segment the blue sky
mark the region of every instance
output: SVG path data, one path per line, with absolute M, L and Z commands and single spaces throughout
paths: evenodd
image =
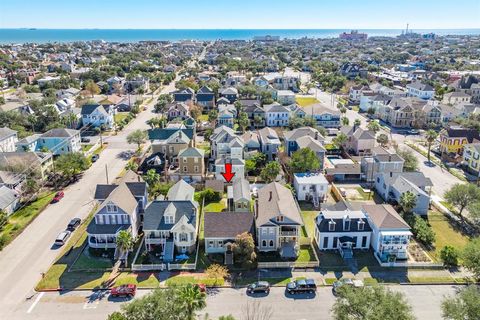
M 25 27 L 48 28 L 103 28 L 120 29 L 124 28 L 143 29 L 243 29 L 319 29 L 324 28 L 403 29 L 408 21 L 413 29 L 445 28 L 480 28 L 480 0 L 340 0 L 208 0 L 82 0 L 78 1 L 68 0 L 0 0 L 0 28 L 18 28 Z

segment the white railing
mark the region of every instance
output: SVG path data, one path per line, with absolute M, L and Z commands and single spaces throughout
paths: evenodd
M 141 264 L 133 264 L 131 268 L 133 272 L 134 271 L 143 271 L 158 270 L 162 271 L 167 269 L 167 265 L 165 264 L 145 264 L 147 265 Z
M 312 268 L 320 266 L 318 261 L 300 262 L 292 262 L 286 261 L 284 262 L 258 262 L 258 268 L 266 268 L 264 269 L 273 268 Z
M 280 231 L 280 236 L 298 236 L 298 232 L 296 231 Z
M 169 263 L 168 266 L 168 270 L 195 270 L 196 266 L 196 264 L 195 263 L 191 263 L 187 264 L 188 263 L 182 264 L 175 264 Z

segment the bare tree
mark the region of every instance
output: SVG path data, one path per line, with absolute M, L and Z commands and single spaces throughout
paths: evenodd
M 268 320 L 273 319 L 273 311 L 271 306 L 262 305 L 260 301 L 256 301 L 252 302 L 248 302 L 245 306 L 243 310 L 243 313 L 242 320 Z

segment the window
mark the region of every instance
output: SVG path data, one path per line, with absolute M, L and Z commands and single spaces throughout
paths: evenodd
M 270 240 L 269 245 L 271 247 L 275 246 L 274 245 L 273 240 Z
M 107 212 L 117 212 L 118 210 L 117 206 L 112 204 L 107 204 L 106 209 L 107 207 Z
M 344 231 L 349 231 L 350 229 L 350 222 L 352 222 L 348 219 L 349 220 L 345 220 L 344 223 Z
M 183 163 L 187 163 L 187 158 L 183 157 L 185 158 L 181 158 L 183 159 Z
M 218 247 L 223 247 L 223 240 L 219 240 L 218 243 Z
M 273 235 L 275 230 L 275 229 L 276 228 L 272 227 L 270 228 L 269 229 L 269 234 Z
M 96 216 L 97 224 L 103 224 L 104 222 L 103 215 L 100 214 Z
M 328 248 L 328 244 L 329 240 L 328 242 L 329 238 L 328 237 L 324 237 L 323 244 L 323 248 L 326 248 L 324 249 Z
M 167 224 L 171 224 L 175 223 L 173 221 L 173 216 L 165 216 L 165 223 Z
M 277 222 L 283 222 L 284 221 L 284 217 L 282 216 L 277 216 L 276 219 Z
M 333 239 L 333 248 L 337 248 L 338 239 L 339 238 L 335 237 Z
M 180 240 L 179 238 L 179 241 L 184 242 L 188 241 L 188 234 L 184 233 L 180 233 L 179 236 Z
M 364 230 L 364 225 L 366 224 L 362 221 L 359 221 L 358 224 L 358 230 Z
M 194 172 L 199 172 L 199 166 L 194 166 Z
M 267 228 L 262 228 L 261 231 L 262 229 L 262 234 L 265 235 L 267 234 Z
M 187 172 L 187 166 L 183 166 L 183 172 Z
M 213 243 L 215 243 L 211 240 L 209 240 L 208 243 L 208 247 L 211 248 L 213 247 Z
M 197 157 L 195 157 L 194 160 L 195 163 L 198 163 L 199 162 L 199 158 Z
M 334 231 L 335 229 L 335 227 L 336 223 L 334 221 L 330 221 L 329 224 L 329 231 Z
M 117 222 L 116 215 L 110 215 L 111 224 L 117 224 Z
M 266 247 L 267 245 L 267 244 L 266 240 L 263 240 L 262 243 L 262 247 Z

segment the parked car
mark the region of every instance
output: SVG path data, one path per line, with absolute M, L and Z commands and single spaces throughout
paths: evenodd
M 99 155 L 98 154 L 94 154 L 91 158 L 91 162 L 95 162 L 99 159 Z
M 412 129 L 407 132 L 407 133 L 411 135 L 417 135 L 421 132 L 418 131 L 420 130 Z
M 317 288 L 315 283 L 313 279 L 301 279 L 299 280 L 295 280 L 287 284 L 286 289 L 288 294 L 307 293 L 311 293 L 315 292 Z
M 55 245 L 62 246 L 64 245 L 70 236 L 71 235 L 71 231 L 65 230 L 66 231 L 62 231 L 57 237 L 55 241 Z
M 72 231 L 73 231 L 80 225 L 81 221 L 81 219 L 79 218 L 74 218 L 68 223 L 67 228 L 67 230 Z
M 90 138 L 82 137 L 81 140 L 82 143 L 89 143 L 91 141 Z
M 115 287 L 113 287 L 110 292 L 111 296 L 114 297 L 131 297 L 135 296 L 137 288 L 137 286 L 133 284 L 124 284 L 126 285 L 122 285 Z
M 64 192 L 62 191 L 60 191 L 56 193 L 54 197 L 51 201 L 51 203 L 56 203 L 60 201 L 64 196 Z
M 256 282 L 251 284 L 247 286 L 247 293 L 253 294 L 256 293 L 264 293 L 268 294 L 270 291 L 270 284 L 266 281 L 258 281 Z
M 351 286 L 355 288 L 359 288 L 364 287 L 364 284 L 362 280 L 356 280 L 350 279 L 344 278 L 346 279 L 341 279 L 333 283 L 332 291 L 335 296 L 338 294 L 338 290 L 342 287 L 347 286 Z

